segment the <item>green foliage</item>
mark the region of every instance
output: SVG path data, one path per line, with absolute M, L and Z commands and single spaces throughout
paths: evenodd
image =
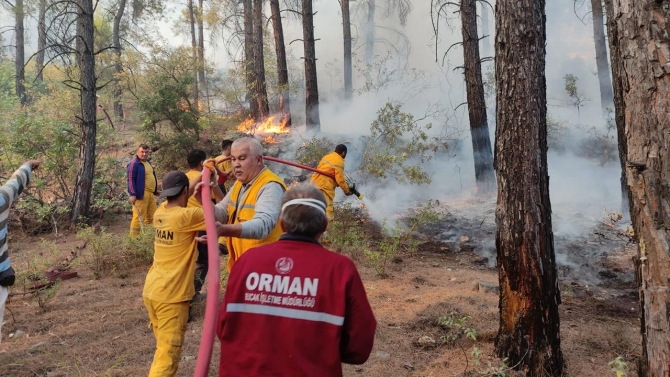
M 388 263 L 396 257 L 398 253 L 398 248 L 400 244 L 403 233 L 399 227 L 395 227 L 390 230 L 390 234 L 382 239 L 375 249 L 365 249 L 364 254 L 372 265 L 378 275 L 383 278 L 387 277 L 386 270 Z M 383 222 L 382 229 L 385 233 L 389 231 Z
M 422 82 L 425 76 L 424 72 L 414 68 L 408 69 L 396 60 L 391 51 L 387 51 L 387 54 L 383 56 L 375 56 L 372 62 L 366 64 L 359 60 L 353 64 L 358 73 L 363 80 L 363 84 L 360 88 L 355 90 L 358 94 L 367 93 L 378 93 L 383 90 L 387 89 L 393 84 L 402 85 L 405 91 L 403 95 L 405 99 L 418 93 L 424 86 Z
M 466 323 L 472 319 L 472 317 L 468 315 L 461 316 L 457 311 L 452 311 L 444 316 L 442 316 L 437 319 L 438 325 L 446 331 L 441 337 L 442 344 L 448 343 L 452 343 L 464 336 L 473 340 L 476 341 L 477 332 L 473 327 L 469 327 Z
M 153 263 L 155 230 L 151 224 L 144 226 L 139 234 L 135 236 L 128 236 L 125 240 L 125 249 L 131 258 L 138 261 L 143 264 L 145 263 L 149 264 Z
M 369 136 L 365 138 L 366 144 L 360 169 L 363 172 L 382 179 L 393 179 L 400 183 L 422 184 L 431 182 L 431 178 L 421 165 L 432 159 L 436 152 L 442 148 L 446 148 L 447 144 L 437 137 L 429 136 L 428 132 L 432 128 L 432 124 L 420 125 L 413 115 L 401 111 L 400 106 L 388 103 L 379 110 L 377 119 L 372 123 Z
M 183 156 L 192 149 L 199 138 L 203 125 L 200 121 L 200 112 L 197 104 L 190 99 L 195 78 L 191 49 L 185 47 L 173 48 L 154 46 L 150 58 L 145 61 L 140 54 L 127 53 L 125 64 L 128 68 L 120 77 L 128 91 L 134 95 L 141 120 L 142 141 L 148 143 L 156 151 L 152 156 L 153 161 L 159 170 L 170 170 L 182 164 Z M 134 72 L 133 76 L 126 72 Z
M 83 255 L 84 259 L 92 270 L 95 279 L 99 279 L 111 272 L 115 272 L 121 265 L 123 261 L 122 254 L 118 246 L 118 238 L 115 234 L 108 232 L 103 226 L 98 232 L 95 228 L 85 227 L 77 232 L 77 239 L 88 239 L 87 248 L 91 251 L 90 255 Z
M 43 288 L 39 289 L 35 291 L 35 295 L 38 301 L 38 306 L 43 312 L 47 312 L 49 309 L 48 305 L 52 300 L 54 298 L 60 287 L 61 279 L 57 279 L 54 283 L 48 284 Z M 44 278 L 43 282 L 47 283 L 46 278 Z
M 628 368 L 628 366 L 621 356 L 617 356 L 616 358 L 612 360 L 607 364 L 611 369 L 611 370 L 615 375 L 617 377 L 624 377 L 628 376 L 627 372 Z
M 583 103 L 589 101 L 579 90 L 577 85 L 578 77 L 572 74 L 566 74 L 564 77 L 565 90 L 569 98 L 569 104 L 577 109 L 578 117 L 580 116 L 580 108 L 583 107 Z
M 313 167 L 316 167 L 321 159 L 326 155 L 334 151 L 335 143 L 326 137 L 317 138 L 315 134 L 311 139 L 304 140 L 301 146 L 297 149 L 295 158 L 296 162 Z

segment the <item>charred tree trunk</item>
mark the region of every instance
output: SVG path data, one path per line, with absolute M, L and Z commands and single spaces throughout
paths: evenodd
M 509 365 L 526 372 L 525 376 L 562 376 L 564 365 L 560 344 L 558 307 L 560 302 L 552 229 L 547 166 L 546 90 L 545 65 L 546 49 L 545 0 L 498 0 L 496 7 L 495 67 L 497 116 L 495 166 L 497 172 L 498 194 L 496 214 L 496 242 L 500 287 L 500 327 L 494 344 L 498 357 L 509 357 Z
M 38 41 L 36 57 L 36 80 L 41 82 L 43 79 L 44 62 L 46 43 L 46 27 L 45 22 L 46 4 L 46 0 L 40 0 L 38 7 Z
M 602 0 L 591 0 L 593 23 L 596 58 L 598 76 L 600 87 L 601 107 L 603 111 L 612 107 L 613 101 L 613 94 L 612 83 L 610 79 L 610 71 L 607 54 L 607 43 L 604 30 L 604 22 Z
M 368 0 L 367 4 L 368 6 L 368 11 L 366 25 L 366 39 L 365 60 L 366 64 L 371 64 L 373 60 L 374 56 L 375 32 L 375 15 L 376 7 L 375 0 Z
M 475 174 L 478 193 L 485 194 L 493 192 L 495 188 L 495 176 L 493 168 L 493 158 L 488 126 L 479 49 L 479 41 L 477 29 L 476 0 L 461 0 L 460 9 L 462 24 L 462 31 L 466 90 L 475 169 Z
M 115 65 L 116 76 L 114 79 L 114 113 L 117 118 L 122 119 L 124 118 L 123 109 L 121 99 L 123 93 L 119 81 L 119 75 L 122 73 L 121 56 L 122 49 L 120 41 L 120 25 L 126 6 L 126 0 L 119 0 L 119 8 L 118 8 L 114 18 L 113 31 L 113 41 L 116 54 L 117 55 Z
M 353 88 L 352 79 L 352 43 L 351 30 L 350 13 L 349 0 L 342 0 L 341 3 L 342 10 L 343 28 L 344 56 L 344 67 L 343 71 L 344 75 L 344 93 L 345 99 L 350 100 L 352 97 Z
M 670 132 L 670 25 L 670 0 L 613 0 L 612 23 L 615 39 L 613 43 L 618 45 L 618 68 L 615 72 L 622 85 L 624 106 L 627 153 L 627 180 L 631 192 L 630 213 L 638 243 L 638 268 L 641 315 L 642 353 L 638 367 L 640 376 L 665 377 L 670 375 L 670 237 L 668 229 L 670 222 L 670 146 L 667 141 L 667 136 Z
M 193 0 L 188 0 L 187 7 L 188 5 L 188 11 L 190 27 L 191 37 L 191 44 L 192 48 L 193 60 L 196 64 L 194 75 L 194 87 L 193 92 L 194 102 L 195 106 L 198 106 L 199 98 L 199 93 L 197 71 L 198 53 L 198 49 L 196 33 L 195 28 L 195 16 L 194 5 Z
M 24 5 L 23 0 L 16 0 L 14 9 L 15 13 L 15 25 L 16 45 L 15 68 L 15 88 L 16 94 L 22 106 L 26 103 L 25 88 L 24 84 L 25 74 L 24 70 L 25 58 L 24 47 L 25 49 L 24 16 Z
M 254 119 L 258 119 L 257 108 L 253 103 L 254 99 L 253 93 L 255 92 L 254 61 L 253 16 L 253 9 L 252 0 L 243 0 L 244 22 L 244 28 L 245 32 L 244 49 L 245 54 L 244 63 L 244 71 L 246 79 L 246 86 L 247 88 L 246 99 L 249 103 L 250 111 Z
M 319 98 L 318 92 L 316 62 L 315 45 L 312 4 L 312 0 L 302 0 L 303 35 L 304 49 L 304 64 L 306 91 L 306 125 L 308 129 L 320 131 Z
M 256 120 L 259 121 L 265 118 L 269 115 L 269 106 L 268 102 L 265 75 L 263 44 L 263 27 L 264 23 L 262 0 L 253 0 L 253 25 L 254 53 L 254 67 L 255 85 L 254 102 L 257 109 L 257 113 Z
M 485 56 L 490 56 L 490 42 L 492 38 L 489 33 L 490 33 L 489 24 L 489 11 L 488 4 L 484 3 L 485 2 L 480 2 L 480 6 L 482 27 L 482 51 Z
M 277 60 L 278 82 L 278 100 L 279 112 L 286 127 L 290 127 L 292 122 L 291 119 L 290 104 L 289 87 L 287 63 L 282 23 L 280 9 L 279 0 L 270 0 L 271 9 L 275 42 L 275 47 Z
M 92 0 L 79 0 L 77 24 L 77 39 L 80 40 L 78 54 L 80 75 L 81 123 L 80 165 L 76 181 L 73 199 L 72 220 L 75 224 L 88 216 L 95 167 L 96 133 L 96 87 L 94 45 L 94 10 Z
M 205 73 L 204 42 L 204 22 L 203 18 L 204 14 L 204 7 L 203 0 L 199 0 L 197 23 L 198 25 L 198 78 L 200 90 L 203 92 L 208 103 L 209 99 Z
M 607 17 L 611 62 L 614 110 L 617 133 L 618 146 L 621 169 L 621 175 L 620 179 L 622 196 L 621 211 L 624 217 L 628 217 L 630 213 L 629 202 L 630 204 L 630 189 L 629 191 L 626 175 L 626 162 L 627 150 L 625 130 L 625 109 L 623 95 L 623 86 L 621 68 L 621 53 L 619 47 L 618 36 L 612 1 L 606 0 L 605 5 Z

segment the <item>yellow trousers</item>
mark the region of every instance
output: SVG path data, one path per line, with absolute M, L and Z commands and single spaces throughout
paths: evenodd
M 147 309 L 157 344 L 156 349 L 149 373 L 148 377 L 161 377 L 176 376 L 187 325 L 189 312 L 189 302 L 165 304 L 144 298 L 144 302 Z
M 156 203 L 154 194 L 146 191 L 142 200 L 137 199 L 132 207 L 132 211 L 133 215 L 130 226 L 130 235 L 133 236 L 140 234 L 141 228 L 140 215 L 145 225 L 149 225 L 152 224 L 154 214 L 156 210 Z
M 326 216 L 329 222 L 334 220 L 334 210 L 333 197 L 330 196 L 325 193 L 327 192 L 322 191 L 324 194 L 326 201 L 327 206 L 326 209 Z

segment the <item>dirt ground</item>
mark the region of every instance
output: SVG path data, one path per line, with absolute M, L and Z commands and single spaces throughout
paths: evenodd
M 368 361 L 360 366 L 344 366 L 345 376 L 444 376 L 495 375 L 489 367 L 500 367 L 501 361 L 493 356 L 493 342 L 498 328 L 498 296 L 494 289 L 484 290 L 487 282 L 497 286 L 497 271 L 482 261 L 473 249 L 463 248 L 456 251 L 428 241 L 415 254 L 402 254 L 390 265 L 390 277 L 382 279 L 370 268 L 360 263 L 359 268 L 378 323 L 374 349 Z M 148 265 L 136 266 L 123 271 L 111 271 L 96 280 L 88 249 L 83 249 L 71 265 L 79 277 L 61 282 L 53 298 L 40 307 L 40 301 L 32 294 L 22 294 L 23 287 L 15 287 L 5 315 L 3 341 L 0 345 L 0 376 L 141 376 L 147 374 L 155 345 L 141 297 L 143 282 Z M 563 282 L 560 311 L 562 348 L 567 365 L 565 376 L 596 377 L 614 375 L 607 363 L 619 356 L 628 363 L 628 376 L 635 376 L 634 363 L 640 352 L 638 308 L 630 285 L 598 290 L 573 282 Z M 35 264 L 56 264 L 82 243 L 71 234 L 62 236 L 26 237 L 10 230 L 10 251 L 13 265 L 17 271 Z M 194 321 L 190 323 L 179 369 L 179 377 L 193 374 L 202 329 L 204 309 L 200 308 Z M 452 314 L 453 318 L 472 317 L 465 323 L 477 331 L 476 341 L 464 337 L 442 344 L 441 338 L 448 332 L 438 324 L 438 318 Z M 630 248 L 621 248 L 609 253 L 609 259 L 621 262 L 614 269 L 631 272 L 630 257 L 635 251 Z M 126 236 L 128 220 L 123 217 L 105 225 L 121 239 Z M 216 375 L 219 352 L 216 342 L 209 375 Z M 471 352 L 474 346 L 481 351 L 480 366 L 476 366 Z M 514 374 L 503 368 L 507 376 Z

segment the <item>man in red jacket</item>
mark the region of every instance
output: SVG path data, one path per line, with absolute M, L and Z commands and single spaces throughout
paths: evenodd
M 289 189 L 283 196 L 280 218 L 282 228 L 286 233 L 276 242 L 246 251 L 232 268 L 219 316 L 217 333 L 221 343 L 220 376 L 342 376 L 341 363 L 363 364 L 368 358 L 373 346 L 376 322 L 356 267 L 350 259 L 323 248 L 317 241 L 327 226 L 325 197 L 315 186 L 305 183 Z

